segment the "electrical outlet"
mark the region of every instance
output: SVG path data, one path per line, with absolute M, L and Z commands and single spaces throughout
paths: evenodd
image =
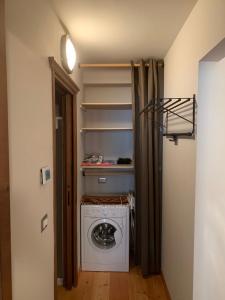
M 98 183 L 101 184 L 103 184 L 107 182 L 107 178 L 105 177 L 99 177 L 98 179 Z

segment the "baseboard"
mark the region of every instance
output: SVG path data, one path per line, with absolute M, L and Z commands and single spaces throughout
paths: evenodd
M 161 275 L 163 283 L 167 296 L 168 299 L 171 300 L 172 300 L 169 290 L 166 283 L 165 278 L 162 272 Z

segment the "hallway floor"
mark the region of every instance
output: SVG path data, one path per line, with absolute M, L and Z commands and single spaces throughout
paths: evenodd
M 169 300 L 166 293 L 161 276 L 154 276 L 144 279 L 141 275 L 139 267 L 135 267 L 128 273 L 120 273 L 98 272 L 81 272 L 79 278 L 78 288 L 74 289 L 71 291 L 65 291 L 61 286 L 58 290 L 58 300 L 148 300 Z

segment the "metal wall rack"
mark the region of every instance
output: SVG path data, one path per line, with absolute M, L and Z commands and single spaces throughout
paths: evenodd
M 168 138 L 171 142 L 172 140 L 177 146 L 179 138 L 195 138 L 195 125 L 196 103 L 196 97 L 194 94 L 192 98 L 185 97 L 187 98 L 162 98 L 154 99 L 150 100 L 148 104 L 139 112 L 139 115 L 150 112 L 159 114 L 159 118 L 160 122 L 156 123 L 163 129 L 163 135 Z M 169 132 L 168 127 L 169 129 L 169 118 L 171 115 L 181 119 L 186 122 L 191 124 L 191 130 L 184 132 Z M 191 114 L 192 118 L 190 119 L 184 116 L 178 111 L 186 105 L 188 105 L 191 110 Z

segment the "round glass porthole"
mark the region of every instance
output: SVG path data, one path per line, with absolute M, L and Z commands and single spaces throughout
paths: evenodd
M 91 239 L 95 246 L 100 249 L 110 249 L 116 246 L 115 232 L 118 230 L 111 224 L 107 223 L 100 223 L 93 228 L 91 234 Z

